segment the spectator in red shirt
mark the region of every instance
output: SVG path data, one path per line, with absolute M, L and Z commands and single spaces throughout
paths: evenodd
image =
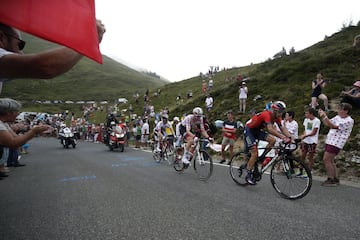
M 223 134 L 222 145 L 221 151 L 222 161 L 221 159 L 220 164 L 226 163 L 225 156 L 225 152 L 226 152 L 225 148 L 229 145 L 229 150 L 230 156 L 229 154 L 229 159 L 232 159 L 233 155 L 233 149 L 236 138 L 236 130 L 238 126 L 237 127 L 237 122 L 234 121 L 234 119 L 232 111 L 228 111 L 227 114 L 227 120 L 224 121 L 222 130 Z

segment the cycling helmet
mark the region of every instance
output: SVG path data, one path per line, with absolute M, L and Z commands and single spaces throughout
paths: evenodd
M 173 121 L 178 121 L 179 122 L 180 121 L 179 117 L 175 117 L 174 116 Z
M 164 119 L 168 119 L 169 118 L 168 114 L 162 114 L 162 118 Z
M 271 107 L 274 111 L 275 110 L 282 112 L 286 109 L 286 104 L 284 102 L 280 101 L 276 101 L 272 103 Z
M 197 116 L 203 115 L 203 110 L 199 107 L 195 107 L 193 110 L 193 114 Z

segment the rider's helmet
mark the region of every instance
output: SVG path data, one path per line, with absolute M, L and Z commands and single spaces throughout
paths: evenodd
M 199 107 L 195 107 L 193 110 L 193 114 L 196 116 L 200 116 L 203 115 L 203 110 Z
M 61 122 L 60 126 L 62 129 L 66 127 L 66 124 L 62 123 Z
M 174 123 L 175 121 L 179 122 L 180 121 L 179 116 L 178 118 L 177 116 L 173 118 Z
M 279 112 L 283 112 L 286 108 L 286 104 L 284 102 L 280 101 L 276 101 L 272 103 L 271 108 L 271 109 Z
M 162 113 L 162 119 L 166 121 L 167 121 L 169 117 L 168 114 L 164 113 L 163 115 Z

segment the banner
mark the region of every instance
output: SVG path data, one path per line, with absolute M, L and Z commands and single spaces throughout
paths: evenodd
M 99 48 L 98 37 L 96 25 L 95 10 L 95 5 L 94 0 L 8 0 L 0 0 L 0 22 L 8 25 L 33 35 L 68 47 L 102 64 L 102 57 Z

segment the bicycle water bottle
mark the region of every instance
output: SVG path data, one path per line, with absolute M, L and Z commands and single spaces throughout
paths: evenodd
M 271 159 L 270 157 L 266 157 L 262 163 L 262 167 L 265 167 L 267 164 L 268 163 L 272 160 Z

